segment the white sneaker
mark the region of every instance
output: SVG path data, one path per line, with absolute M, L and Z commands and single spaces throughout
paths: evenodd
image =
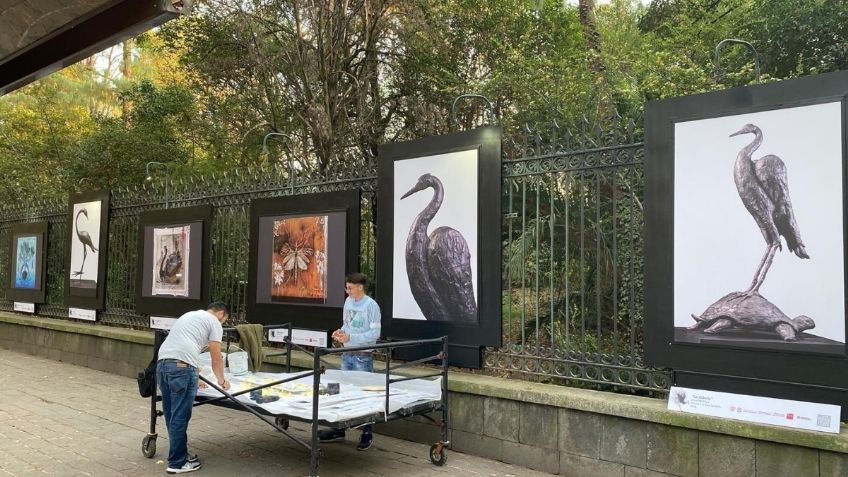
M 187 461 L 182 467 L 178 468 L 172 468 L 168 467 L 165 471 L 169 474 L 178 474 L 191 472 L 199 470 L 201 466 L 200 462 L 196 461 Z

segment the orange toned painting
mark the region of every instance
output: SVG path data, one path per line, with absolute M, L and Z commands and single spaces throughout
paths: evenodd
M 327 295 L 327 215 L 286 218 L 274 221 L 273 230 L 271 297 L 273 301 L 292 301 L 325 303 Z

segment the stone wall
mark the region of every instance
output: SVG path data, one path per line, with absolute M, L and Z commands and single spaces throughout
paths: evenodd
M 692 477 L 844 477 L 848 476 L 848 429 L 844 425 L 839 435 L 802 431 L 666 411 L 664 401 L 645 398 L 451 372 L 449 403 L 450 446 L 453 450 L 571 477 L 652 477 L 669 476 Z M 152 352 L 152 332 L 121 329 L 98 325 L 0 313 L 0 347 L 28 353 L 132 377 L 149 362 Z M 375 432 L 431 445 L 439 440 L 439 428 L 421 416 L 376 425 Z M 299 355 L 293 358 L 294 367 L 311 367 L 312 359 Z M 272 357 L 262 370 L 279 371 L 280 357 Z

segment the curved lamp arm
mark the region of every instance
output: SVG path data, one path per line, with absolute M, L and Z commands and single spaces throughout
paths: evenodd
M 749 48 L 753 55 L 755 68 L 755 77 L 756 83 L 760 84 L 760 66 L 758 53 L 754 46 L 749 42 L 744 40 L 729 38 L 731 39 L 725 39 L 719 42 L 716 46 L 714 54 L 716 73 L 721 75 L 720 56 L 720 52 L 723 46 L 727 44 L 738 44 L 743 45 Z
M 456 106 L 459 100 L 464 99 L 478 99 L 483 101 L 487 106 L 492 116 L 493 120 L 495 119 L 495 112 L 492 104 L 490 100 L 486 97 L 480 94 L 472 93 L 466 93 L 468 94 L 463 94 L 455 98 L 452 104 L 451 109 L 451 114 L 452 124 L 455 126 L 459 126 L 458 121 L 456 115 Z
M 275 136 L 279 136 L 286 139 L 286 143 L 289 144 L 293 142 L 292 137 L 288 134 L 276 132 L 272 132 L 265 135 L 263 139 L 263 144 L 262 149 L 260 155 L 267 155 L 269 152 L 267 145 L 267 141 L 270 137 Z M 293 194 L 294 188 L 294 160 L 290 153 L 289 158 L 289 171 L 290 189 Z

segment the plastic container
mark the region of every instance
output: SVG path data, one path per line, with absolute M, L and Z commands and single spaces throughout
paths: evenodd
M 236 346 L 231 345 L 227 356 L 230 373 L 237 376 L 247 374 L 249 370 L 248 363 L 248 353 Z

